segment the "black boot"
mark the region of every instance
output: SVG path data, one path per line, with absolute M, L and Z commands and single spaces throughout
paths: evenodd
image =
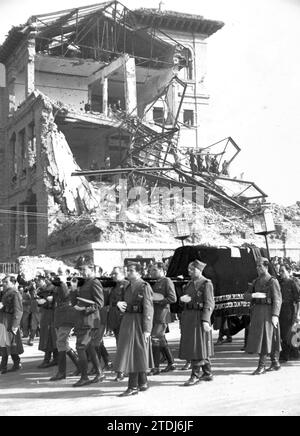
M 257 369 L 251 374 L 254 375 L 261 375 L 265 373 L 266 373 L 265 365 L 266 357 L 265 355 L 261 355 L 259 361 Z
M 201 375 L 199 380 L 202 381 L 212 381 L 213 379 L 212 371 L 211 368 L 211 364 L 207 362 L 202 367 L 203 374 Z
M 7 372 L 8 356 L 7 349 L 4 347 L 2 347 L 1 350 L 1 356 L 2 356 L 0 368 L 1 372 L 1 374 L 5 374 Z
M 277 371 L 281 369 L 281 366 L 279 362 L 279 353 L 275 353 L 277 352 L 271 354 L 271 365 L 266 371 L 268 372 Z
M 174 363 L 174 359 L 170 349 L 168 345 L 167 345 L 163 347 L 162 348 L 163 352 L 165 355 L 168 363 L 167 367 L 162 370 L 163 373 L 170 372 L 168 371 L 173 371 L 176 369 L 176 365 Z
M 59 381 L 65 379 L 66 379 L 66 351 L 63 351 L 58 353 L 58 371 L 56 375 L 51 378 L 50 377 L 50 381 Z
M 104 370 L 112 371 L 113 369 L 113 364 L 110 358 L 107 350 L 103 342 L 103 340 L 100 344 L 99 351 L 104 363 Z
M 160 364 L 160 348 L 159 343 L 156 343 L 152 338 L 152 349 L 154 364 L 155 367 L 151 369 L 150 374 L 151 375 L 158 375 L 160 372 L 159 366 Z
M 51 352 L 47 351 L 46 353 L 45 351 L 45 354 L 43 362 L 39 365 L 37 367 L 38 369 L 42 369 L 50 367 L 49 366 L 49 364 L 51 360 Z
M 128 387 L 126 391 L 119 395 L 119 397 L 125 397 L 135 395 L 139 394 L 138 393 L 138 373 L 129 373 L 129 376 Z
M 78 376 L 80 375 L 79 360 L 77 353 L 72 349 L 69 349 L 66 354 L 70 359 L 76 368 L 74 372 L 73 371 L 72 376 Z
M 116 376 L 117 377 L 113 380 L 118 382 L 121 381 L 126 377 L 124 377 L 124 373 L 122 372 L 117 372 Z
M 200 369 L 200 364 L 198 363 L 192 362 L 192 372 L 190 377 L 184 384 L 184 386 L 191 386 L 196 384 L 199 383 Z
M 73 387 L 80 387 L 85 386 L 90 384 L 91 382 L 88 377 L 87 373 L 88 369 L 88 362 L 86 352 L 85 350 L 80 349 L 79 351 L 78 349 L 79 364 L 81 376 L 80 380 L 78 380 L 74 385 L 73 383 Z
M 142 392 L 143 392 L 149 389 L 149 385 L 148 384 L 146 372 L 141 372 L 139 373 L 138 374 L 138 390 Z
M 47 366 L 44 366 L 44 368 L 48 368 L 50 367 L 57 366 L 58 364 L 58 351 L 56 348 L 53 352 L 53 357 L 52 362 L 51 360 Z
M 91 382 L 91 383 L 95 383 L 103 381 L 105 379 L 105 375 L 102 372 L 100 363 L 95 347 L 92 345 L 90 345 L 89 348 L 89 352 L 91 360 L 92 363 L 95 370 L 95 374 L 96 374 L 94 378 Z
M 18 354 L 11 354 L 11 357 L 13 361 L 13 366 L 6 372 L 14 372 L 20 370 L 22 368 L 21 361 L 21 360 Z
M 192 367 L 192 365 L 190 361 L 186 361 L 185 365 L 180 369 L 184 371 L 191 369 Z

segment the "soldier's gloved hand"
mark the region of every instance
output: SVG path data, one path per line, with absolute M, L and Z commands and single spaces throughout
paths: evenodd
M 148 341 L 150 338 L 150 333 L 148 332 L 144 332 L 144 337 L 146 342 L 148 342 Z
M 51 303 L 52 301 L 53 303 L 53 296 L 48 296 L 47 299 L 47 301 Z
M 207 333 L 211 331 L 211 327 L 208 322 L 204 322 L 203 320 L 202 324 L 204 332 L 205 332 Z
M 185 303 L 188 303 L 192 301 L 191 297 L 188 295 L 184 295 L 180 297 L 180 300 Z
M 275 329 L 276 327 L 277 329 L 278 323 L 278 317 L 276 316 L 272 316 L 272 323 Z
M 125 312 L 127 307 L 127 303 L 123 301 L 121 301 L 117 303 L 117 306 L 120 311 L 124 313 Z

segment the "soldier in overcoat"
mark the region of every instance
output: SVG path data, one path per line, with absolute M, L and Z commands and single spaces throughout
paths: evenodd
M 152 376 L 160 373 L 159 364 L 160 366 L 160 354 L 162 353 L 166 358 L 168 363 L 167 367 L 162 370 L 162 372 L 167 372 L 175 370 L 177 368 L 174 364 L 174 358 L 169 347 L 165 336 L 167 327 L 171 320 L 170 304 L 175 303 L 177 299 L 175 288 L 171 279 L 165 276 L 165 267 L 163 262 L 158 262 L 151 266 L 151 277 L 157 280 L 153 286 L 154 298 L 153 296 L 154 309 L 153 326 L 151 334 L 153 356 L 154 362 L 154 367 L 151 371 Z
M 266 371 L 280 370 L 279 355 L 281 349 L 281 345 L 279 321 L 279 317 L 282 301 L 280 286 L 277 279 L 269 274 L 268 270 L 269 266 L 269 262 L 267 258 L 262 258 L 257 261 L 257 266 L 258 278 L 253 281 L 245 295 L 245 300 L 251 302 L 251 317 L 249 329 L 249 334 L 246 348 L 246 352 L 251 353 L 259 354 L 259 360 L 257 369 L 253 373 L 253 375 L 260 375 L 266 372 L 265 368 L 267 355 L 271 355 L 271 365 Z
M 20 356 L 24 351 L 21 338 L 20 329 L 20 325 L 23 313 L 22 297 L 15 287 L 15 281 L 9 276 L 3 280 L 3 293 L 0 305 L 0 343 L 2 360 L 1 361 L 1 374 L 5 374 L 7 372 L 16 371 L 21 369 Z M 13 361 L 13 367 L 9 370 L 7 369 L 8 357 L 10 354 Z
M 117 308 L 117 303 L 124 300 L 125 289 L 129 283 L 127 280 L 125 280 L 123 269 L 120 267 L 114 267 L 112 273 L 112 278 L 115 282 L 115 285 L 111 289 L 109 296 L 109 309 L 107 322 L 108 330 L 113 331 L 116 341 L 117 347 L 118 345 L 119 335 L 121 323 L 123 317 L 123 313 Z M 117 372 L 116 376 L 115 381 L 120 381 L 124 379 L 124 375 L 123 372 Z
M 57 337 L 54 322 L 54 296 L 53 294 L 55 286 L 51 282 L 51 278 L 40 274 L 37 279 L 37 283 L 38 287 L 37 292 L 38 300 L 37 300 L 40 310 L 40 327 L 39 350 L 45 353 L 43 362 L 37 367 L 42 369 L 58 365 L 57 363 L 58 352 L 56 346 Z M 50 359 L 53 354 L 53 360 Z
M 204 277 L 202 273 L 206 265 L 205 263 L 195 260 L 189 264 L 188 269 L 191 279 L 183 290 L 184 294 L 180 299 L 184 306 L 181 321 L 181 334 L 179 358 L 192 362 L 192 372 L 189 380 L 185 382 L 185 386 L 195 385 L 201 381 L 210 381 L 213 379 L 211 367 L 210 358 L 213 354 L 213 348 L 211 322 L 211 316 L 214 309 L 214 295 L 212 282 Z M 200 376 L 201 367 L 204 374 Z
M 118 302 L 117 305 L 120 311 L 124 313 L 121 324 L 115 363 L 115 368 L 117 372 L 125 372 L 129 374 L 128 389 L 119 396 L 129 396 L 138 394 L 138 391 L 146 391 L 149 387 L 147 381 L 147 371 L 153 367 L 153 361 L 150 338 L 153 321 L 153 292 L 151 286 L 142 279 L 142 266 L 137 263 L 129 264 L 128 271 L 128 279 L 130 283 L 126 288 L 124 294 L 124 301 Z
M 77 304 L 73 307 L 79 312 L 75 328 L 76 340 L 76 347 L 79 358 L 79 365 L 81 373 L 81 378 L 72 387 L 79 387 L 87 385 L 91 383 L 96 383 L 103 380 L 104 378 L 97 353 L 95 347 L 95 337 L 96 337 L 100 327 L 100 310 L 104 305 L 104 299 L 103 288 L 99 280 L 95 276 L 94 266 L 90 264 L 85 264 L 80 267 L 81 273 L 84 280 L 82 285 L 78 286 L 77 297 L 82 298 L 87 301 L 87 303 L 81 300 L 77 300 Z M 87 348 L 92 363 L 95 369 L 96 374 L 93 380 L 90 380 L 87 373 L 88 369 Z
M 291 267 L 282 264 L 279 269 L 280 279 L 280 284 L 282 296 L 282 304 L 279 319 L 281 338 L 282 351 L 280 354 L 280 361 L 286 362 L 291 358 L 297 356 L 298 350 L 293 348 L 290 343 L 289 337 L 293 323 L 300 323 L 300 288 L 299 281 L 291 276 Z

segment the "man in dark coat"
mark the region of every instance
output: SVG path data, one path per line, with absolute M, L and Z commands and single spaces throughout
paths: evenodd
M 57 365 L 58 352 L 56 346 L 57 338 L 54 323 L 54 295 L 53 295 L 55 286 L 51 282 L 50 277 L 39 275 L 37 282 L 38 287 L 37 291 L 38 299 L 37 301 L 40 308 L 40 332 L 39 345 L 38 349 L 44 352 L 45 354 L 43 362 L 37 367 L 41 369 L 52 367 Z M 53 353 L 53 360 L 50 359 Z
M 280 370 L 279 357 L 279 353 L 281 350 L 280 340 L 279 317 L 282 301 L 280 286 L 276 278 L 271 276 L 268 272 L 269 262 L 267 258 L 261 258 L 257 263 L 258 278 L 252 283 L 245 295 L 245 300 L 251 302 L 251 317 L 249 329 L 249 334 L 246 348 L 246 352 L 251 353 L 256 353 L 260 356 L 257 369 L 253 373 L 253 375 L 260 375 L 266 372 L 265 366 L 267 354 L 271 356 L 271 365 L 266 371 Z
M 181 335 L 179 357 L 188 361 L 192 361 L 192 372 L 189 380 L 183 385 L 188 386 L 194 385 L 202 381 L 211 381 L 213 378 L 211 368 L 210 358 L 213 354 L 213 349 L 211 325 L 211 316 L 214 309 L 214 295 L 212 282 L 203 276 L 202 272 L 206 264 L 196 260 L 189 264 L 188 270 L 191 280 L 184 289 L 184 294 L 180 299 L 184 306 L 181 319 Z M 200 370 L 202 366 L 203 373 L 200 377 Z
M 34 281 L 32 281 L 25 286 L 22 297 L 23 307 L 23 315 L 21 323 L 21 327 L 23 332 L 23 338 L 30 336 L 26 344 L 33 347 L 33 342 L 38 329 L 40 324 L 40 316 L 38 304 L 36 300 L 37 296 L 36 285 Z
M 23 313 L 22 298 L 15 286 L 15 280 L 8 276 L 3 281 L 3 294 L 0 306 L 0 343 L 2 360 L 1 361 L 1 374 L 5 374 L 7 372 L 16 371 L 22 368 L 19 355 L 24 352 L 21 338 L 20 329 L 20 325 Z M 13 361 L 13 367 L 9 370 L 7 369 L 8 357 L 10 354 Z
M 79 381 L 74 384 L 73 387 L 79 387 L 87 385 L 91 383 L 96 383 L 104 379 L 99 360 L 94 343 L 94 339 L 100 327 L 100 310 L 104 305 L 104 297 L 102 285 L 99 280 L 95 278 L 94 266 L 90 264 L 85 264 L 80 267 L 81 272 L 84 282 L 78 289 L 77 305 L 75 307 L 79 314 L 75 329 L 76 339 L 77 337 L 76 347 L 79 358 L 79 365 L 81 373 L 81 377 Z M 93 365 L 96 370 L 96 375 L 94 379 L 90 380 L 87 374 L 88 369 L 87 348 Z
M 121 267 L 114 267 L 112 273 L 112 278 L 115 282 L 115 285 L 111 289 L 109 296 L 109 306 L 108 319 L 107 321 L 108 325 L 108 329 L 113 331 L 116 341 L 118 347 L 118 342 L 121 323 L 123 317 L 123 313 L 118 309 L 117 305 L 119 301 L 124 301 L 124 297 L 125 289 L 129 283 L 126 279 L 125 281 L 124 273 Z M 124 374 L 121 372 L 117 372 L 115 381 L 120 381 L 124 379 Z
M 152 333 L 151 333 L 153 357 L 155 366 L 151 371 L 152 376 L 160 373 L 159 364 L 160 366 L 160 352 L 166 357 L 168 363 L 167 367 L 162 370 L 162 372 L 167 372 L 175 370 L 174 359 L 170 349 L 169 348 L 165 335 L 167 327 L 171 320 L 170 304 L 175 303 L 177 300 L 174 284 L 170 278 L 165 277 L 165 265 L 161 262 L 156 262 L 151 268 L 151 277 L 157 280 L 153 286 L 153 293 L 154 312 Z
M 128 279 L 131 283 L 125 288 L 124 299 L 125 300 L 117 303 L 119 310 L 124 313 L 121 325 L 115 364 L 116 371 L 121 372 L 125 372 L 129 374 L 128 389 L 119 396 L 125 397 L 138 394 L 138 391 L 146 391 L 149 387 L 147 381 L 147 371 L 153 366 L 153 362 L 150 337 L 153 323 L 153 292 L 151 286 L 141 278 L 142 270 L 142 266 L 137 263 L 131 263 L 128 268 Z
M 289 340 L 289 334 L 294 323 L 300 323 L 300 289 L 299 282 L 291 276 L 291 269 L 289 266 L 281 265 L 279 270 L 280 278 L 281 276 L 280 284 L 282 296 L 282 304 L 279 319 L 281 338 L 282 351 L 280 354 L 280 361 L 287 362 L 292 356 L 293 352 L 297 355 L 297 350 L 293 349 Z
M 62 274 L 54 279 L 53 283 L 55 287 L 54 292 L 55 307 L 54 316 L 54 325 L 56 330 L 57 338 L 56 344 L 58 352 L 58 372 L 49 381 L 58 381 L 66 378 L 66 357 L 67 355 L 79 371 L 79 360 L 77 355 L 74 350 L 70 347 L 69 342 L 70 334 L 73 327 L 75 326 L 78 313 L 72 305 L 71 298 L 71 288 L 67 287 L 66 281 L 67 277 Z

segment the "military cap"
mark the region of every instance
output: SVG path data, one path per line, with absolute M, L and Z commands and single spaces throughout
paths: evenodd
M 197 259 L 189 263 L 193 266 L 193 267 L 198 269 L 202 271 L 205 267 L 207 264 Z

